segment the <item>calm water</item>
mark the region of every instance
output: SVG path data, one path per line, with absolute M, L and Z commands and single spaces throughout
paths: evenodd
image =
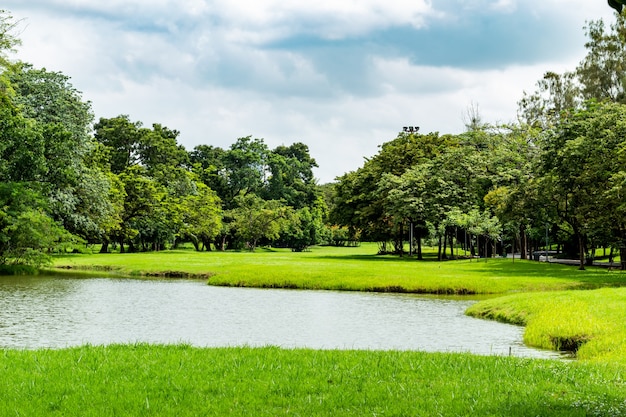
M 184 342 L 197 346 L 257 346 L 306 347 L 320 349 L 388 349 L 438 351 L 454 351 L 504 355 L 550 358 L 558 357 L 555 353 L 526 348 L 521 341 L 524 328 L 467 317 L 462 312 L 475 301 L 431 298 L 407 295 L 318 291 L 271 290 L 211 287 L 200 281 L 160 281 L 96 278 L 82 279 L 51 277 L 0 277 L 0 348 L 17 348 L 64 347 L 85 344 L 102 344 L 135 342 L 172 343 Z

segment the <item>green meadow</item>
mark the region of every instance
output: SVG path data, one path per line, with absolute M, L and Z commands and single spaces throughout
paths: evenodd
M 124 254 L 115 253 L 86 255 L 74 254 L 56 258 L 54 266 L 58 268 L 92 271 L 96 270 L 114 274 L 140 276 L 194 276 L 207 279 L 210 285 L 335 290 L 403 292 L 434 294 L 500 294 L 513 292 L 546 291 L 577 289 L 590 289 L 611 286 L 620 286 L 626 282 L 626 274 L 604 269 L 590 269 L 583 272 L 569 266 L 505 259 L 480 259 L 436 262 L 432 253 L 428 254 L 425 261 L 419 261 L 414 257 L 381 256 L 376 254 L 377 248 L 373 243 L 354 248 L 315 247 L 307 252 L 296 253 L 285 249 L 260 249 L 254 252 L 197 252 L 189 250 L 176 250 L 159 252 Z
M 374 255 L 376 245 L 364 245 L 358 248 L 315 248 L 303 253 L 272 249 L 253 252 L 198 252 L 182 250 L 135 254 L 73 254 L 56 257 L 53 270 L 77 273 L 146 277 L 196 277 L 214 285 L 452 294 L 478 296 L 484 299 L 471 307 L 467 314 L 526 326 L 525 343 L 543 348 L 576 350 L 576 360 L 543 360 L 506 357 L 485 357 L 468 354 L 385 351 L 354 351 L 232 347 L 228 348 L 200 348 L 187 346 L 133 345 L 87 346 L 55 350 L 0 350 L 0 415 L 114 416 L 119 415 L 146 416 L 280 416 L 617 416 L 626 415 L 626 291 L 626 273 L 597 268 L 580 271 L 575 267 L 507 259 L 440 261 Z
M 0 415 L 9 416 L 272 416 L 535 416 L 626 416 L 626 387 L 624 369 L 606 365 L 499 357 L 482 357 L 465 354 L 445 354 L 414 352 L 291 350 L 272 348 L 229 348 L 205 349 L 186 346 L 139 345 L 87 346 L 61 350 L 5 351 L 0 353 Z

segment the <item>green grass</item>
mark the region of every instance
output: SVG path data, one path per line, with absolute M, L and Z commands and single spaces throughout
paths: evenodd
M 577 357 L 586 360 L 626 363 L 626 289 L 605 288 L 591 291 L 573 291 L 511 295 L 483 301 L 469 308 L 468 314 L 479 317 L 520 324 L 526 326 L 524 338 L 526 344 L 547 349 L 557 349 L 577 350 Z
M 294 253 L 288 250 L 259 250 L 255 252 L 218 252 L 202 253 L 186 250 L 131 254 L 117 254 L 71 255 L 55 258 L 55 267 L 62 268 L 96 270 L 129 275 L 195 276 L 208 278 L 210 285 L 366 291 L 380 291 L 449 294 L 497 294 L 515 292 L 585 289 L 626 285 L 626 274 L 604 269 L 590 269 L 580 272 L 574 267 L 517 260 L 499 259 L 464 260 L 444 262 L 418 261 L 414 258 L 376 255 L 376 245 L 364 245 L 357 248 L 313 248 L 310 252 Z
M 0 416 L 272 416 L 286 415 L 297 416 L 568 416 L 617 416 L 626 414 L 626 388 L 624 371 L 609 365 L 570 363 L 502 357 L 479 357 L 466 354 L 429 354 L 418 352 L 394 352 L 286 350 L 271 347 L 203 349 L 184 346 L 115 345 L 103 347 L 83 347 L 59 350 L 15 351 L 0 351 Z

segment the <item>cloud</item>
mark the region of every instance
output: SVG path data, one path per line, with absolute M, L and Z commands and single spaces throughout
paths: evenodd
M 573 68 L 584 55 L 584 20 L 613 17 L 611 9 L 603 2 L 567 0 L 354 0 L 303 2 L 288 0 L 36 0 L 6 0 L 2 6 L 25 20 L 18 57 L 37 66 L 64 72 L 92 103 L 98 118 L 125 114 L 148 125 L 157 122 L 181 131 L 181 141 L 189 148 L 204 143 L 227 147 L 238 137 L 250 135 L 264 138 L 271 147 L 303 140 L 321 167 L 315 172 L 324 182 L 361 165 L 364 157 L 376 154 L 378 145 L 395 137 L 403 125 L 420 125 L 423 132 L 457 133 L 463 130 L 463 116 L 470 103 L 477 103 L 485 121 L 507 122 L 515 119 L 516 103 L 548 69 L 560 72 Z

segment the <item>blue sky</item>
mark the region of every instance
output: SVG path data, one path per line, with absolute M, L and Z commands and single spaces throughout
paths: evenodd
M 517 104 L 524 91 L 531 91 L 544 72 L 572 70 L 584 56 L 584 22 L 602 18 L 608 25 L 615 17 L 605 0 L 318 0 L 312 3 L 292 0 L 28 0 L 5 0 L 2 6 L 20 20 L 22 44 L 14 58 L 69 75 L 74 86 L 92 103 L 97 118 L 125 114 L 147 125 L 158 122 L 181 132 L 180 141 L 189 149 L 200 144 L 228 147 L 236 138 L 249 135 L 263 139 L 271 147 L 298 141 L 306 143 L 320 166 L 315 172 L 321 184 L 361 166 L 364 158 L 376 154 L 378 145 L 394 138 L 404 125 L 419 125 L 422 132 L 460 133 L 469 107 L 478 107 L 483 120 L 494 123 L 515 121 Z

